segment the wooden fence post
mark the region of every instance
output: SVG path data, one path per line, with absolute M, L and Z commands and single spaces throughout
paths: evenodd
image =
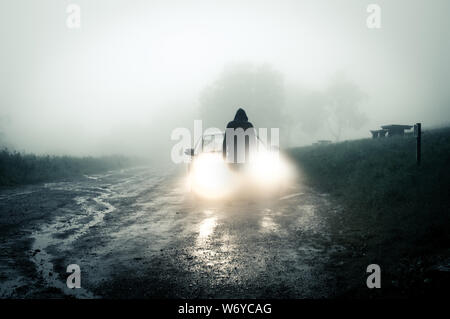
M 420 165 L 421 163 L 421 123 L 417 123 L 416 126 L 416 137 L 417 141 L 416 146 L 416 159 L 417 165 Z

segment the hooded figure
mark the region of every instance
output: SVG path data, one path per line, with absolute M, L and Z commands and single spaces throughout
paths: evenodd
M 248 162 L 251 151 L 256 145 L 256 135 L 252 123 L 248 121 L 248 118 L 245 111 L 241 108 L 239 108 L 236 113 L 234 120 L 228 123 L 225 132 L 223 144 L 223 156 L 227 161 L 229 163 L 240 164 Z

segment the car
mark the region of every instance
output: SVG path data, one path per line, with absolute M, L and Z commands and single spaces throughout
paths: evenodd
M 289 179 L 289 176 L 292 171 L 289 166 L 287 160 L 280 153 L 278 149 L 270 149 L 259 139 L 257 139 L 257 147 L 247 164 L 239 164 L 227 163 L 223 156 L 223 146 L 224 132 L 218 131 L 213 133 L 204 133 L 199 141 L 196 143 L 194 148 L 185 150 L 185 154 L 190 157 L 187 169 L 187 182 L 189 191 L 202 198 L 215 199 L 223 198 L 234 196 L 238 193 L 245 194 L 261 193 L 266 194 L 274 190 L 278 191 L 280 186 Z M 239 165 L 240 169 L 236 169 L 236 165 Z

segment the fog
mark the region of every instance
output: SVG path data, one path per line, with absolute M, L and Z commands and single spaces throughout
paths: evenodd
M 411 124 L 422 121 L 424 128 L 448 124 L 450 117 L 450 67 L 448 61 L 450 54 L 450 2 L 446 0 L 421 1 L 403 0 L 376 1 L 381 7 L 381 29 L 368 29 L 366 7 L 375 1 L 349 0 L 273 1 L 141 1 L 110 0 L 36 1 L 11 0 L 0 3 L 0 144 L 21 151 L 54 154 L 87 155 L 127 154 L 169 160 L 171 147 L 177 142 L 170 139 L 170 132 L 177 127 L 193 128 L 193 119 L 204 119 L 205 123 L 224 128 L 238 107 L 245 108 L 254 126 L 279 127 L 283 146 L 306 145 L 319 139 L 340 140 L 370 137 L 369 130 L 384 124 Z M 77 3 L 81 9 L 81 29 L 71 29 L 66 26 L 68 3 Z

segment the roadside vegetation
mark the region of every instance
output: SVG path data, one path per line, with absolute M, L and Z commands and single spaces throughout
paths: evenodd
M 0 187 L 4 187 L 66 179 L 84 175 L 85 174 L 92 174 L 126 167 L 132 164 L 134 161 L 123 156 L 91 157 L 48 156 L 39 156 L 31 154 L 26 154 L 4 149 L 0 151 Z
M 421 295 L 426 291 L 437 294 L 449 284 L 450 232 L 450 128 L 425 131 L 422 137 L 422 162 L 420 166 L 415 163 L 416 139 L 412 137 L 402 137 L 349 141 L 323 146 L 313 146 L 291 149 L 290 154 L 301 167 L 307 183 L 322 192 L 330 194 L 332 199 L 341 210 L 331 218 L 337 241 L 351 250 L 350 256 L 337 255 L 345 266 L 347 257 L 360 262 L 359 268 L 372 263 L 379 263 L 384 273 L 384 297 L 388 288 L 392 296 Z M 361 278 L 341 278 L 345 285 L 349 285 L 345 295 L 365 295 L 369 293 L 364 280 L 365 268 L 360 269 Z M 349 284 L 354 279 L 354 285 Z

